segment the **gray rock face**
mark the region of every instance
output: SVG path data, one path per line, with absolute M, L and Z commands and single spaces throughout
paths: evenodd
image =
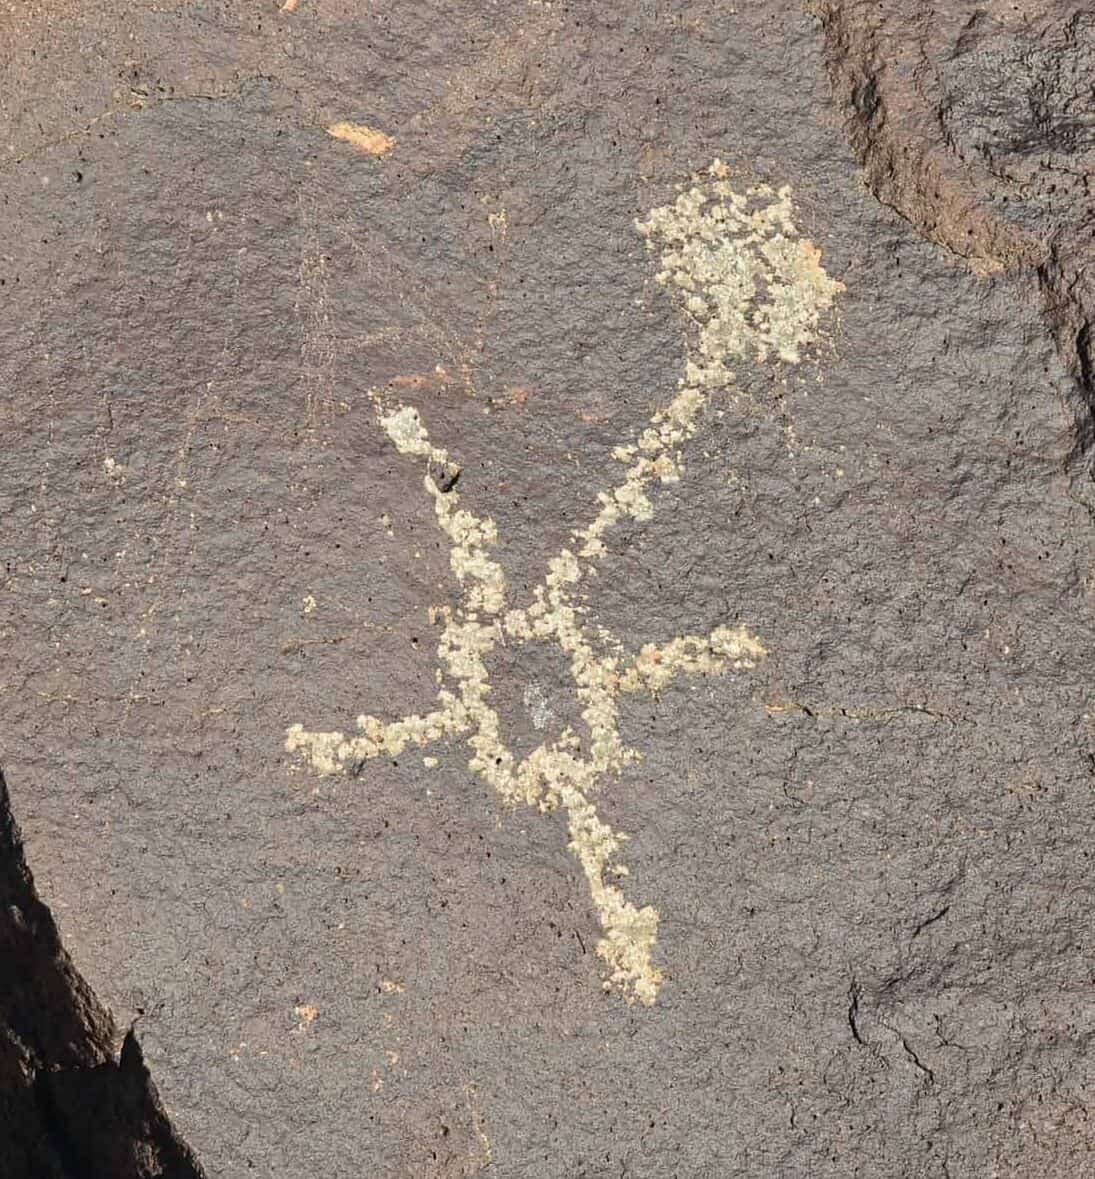
M 1075 7 L 958 6 L 941 15 L 909 4 L 698 3 L 354 6 L 300 0 L 281 9 L 233 2 L 20 13 L 9 30 L 1 262 L 5 445 L 0 452 L 5 730 L 0 747 L 31 866 L 75 964 L 121 1027 L 141 1016 L 125 1059 L 100 1035 L 95 1058 L 118 1070 L 142 1051 L 163 1100 L 162 1133 L 187 1142 L 210 1175 L 559 1176 L 1079 1176 L 1090 1166 L 1090 851 L 1092 840 L 1090 365 L 1086 168 L 1091 81 L 1089 19 Z M 28 1005 L 8 990 L 4 1019 Z

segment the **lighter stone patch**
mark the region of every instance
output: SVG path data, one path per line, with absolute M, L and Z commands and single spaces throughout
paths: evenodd
M 126 483 L 127 468 L 111 456 L 106 456 L 103 461 L 103 470 L 106 478 L 118 488 Z
M 554 719 L 555 715 L 550 706 L 548 698 L 542 688 L 537 684 L 533 683 L 526 687 L 523 694 L 523 700 L 533 726 L 538 731 L 542 731 L 548 727 Z
M 603 932 L 596 950 L 605 964 L 604 988 L 649 1006 L 656 1000 L 663 977 L 653 962 L 659 916 L 654 906 L 635 907 L 622 890 L 628 871 L 621 858 L 627 837 L 602 821 L 593 800 L 606 779 L 642 757 L 620 736 L 618 702 L 623 694 L 664 691 L 679 675 L 719 676 L 754 668 L 768 653 L 762 640 L 743 626 L 721 626 L 706 635 L 684 634 L 662 644 L 646 643 L 631 657 L 617 638 L 590 621 L 575 594 L 595 573 L 612 528 L 623 519 L 652 519 L 655 487 L 677 483 L 683 472 L 681 449 L 698 432 L 710 392 L 734 379 L 729 363 L 755 359 L 799 363 L 803 348 L 818 338 L 820 318 L 843 286 L 825 275 L 816 246 L 797 235 L 789 189 L 750 188 L 741 196 L 730 189 L 727 166 L 718 161 L 672 204 L 652 211 L 637 227 L 650 246 L 662 245 L 660 282 L 670 287 L 699 337 L 688 349 L 679 390 L 634 439 L 613 451 L 626 470 L 618 482 L 597 494 L 590 519 L 548 563 L 544 576 L 525 605 L 511 606 L 504 570 L 489 554 L 499 537 L 493 521 L 463 508 L 454 483 L 459 470 L 447 451 L 433 444 L 417 410 L 370 392 L 380 426 L 400 453 L 426 461 L 423 485 L 450 546 L 450 566 L 464 593 L 458 608 L 431 607 L 431 621 L 445 623 L 439 636 L 436 708 L 387 723 L 366 714 L 357 718 L 355 733 L 311 731 L 296 723 L 287 731 L 286 746 L 322 774 L 361 769 L 367 760 L 459 736 L 469 748 L 469 764 L 507 803 L 565 812 L 571 852 L 582 869 Z M 554 642 L 566 659 L 588 738 L 583 740 L 569 727 L 518 761 L 502 734 L 499 716 L 489 702 L 491 688 L 486 661 L 498 643 L 518 644 Z M 549 723 L 531 687 L 524 697 L 537 729 Z

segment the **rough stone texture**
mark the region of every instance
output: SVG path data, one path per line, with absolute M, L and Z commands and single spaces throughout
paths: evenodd
M 3 758 L 33 869 L 76 964 L 122 1025 L 133 1019 L 167 1111 L 210 1175 L 551 1176 L 1076 1176 L 1090 1170 L 1092 773 L 1090 517 L 1084 479 L 1090 389 L 1084 284 L 1090 33 L 1077 5 L 1012 19 L 1002 5 L 940 12 L 913 5 L 678 2 L 370 5 L 300 0 L 294 9 L 230 3 L 11 6 L 0 51 L 20 85 L 5 90 L 0 247 L 3 316 Z M 676 486 L 656 490 L 654 519 L 618 525 L 587 608 L 631 646 L 743 623 L 765 640 L 769 656 L 749 673 L 678 681 L 655 699 L 628 698 L 620 727 L 642 754 L 597 800 L 608 823 L 628 833 L 629 895 L 658 907 L 662 993 L 650 1008 L 602 992 L 597 922 L 559 816 L 502 807 L 456 740 L 335 778 L 316 778 L 282 749 L 287 725 L 348 729 L 361 711 L 394 719 L 430 705 L 438 607 L 458 601 L 419 465 L 393 448 L 365 395 L 376 386 L 413 405 L 459 463 L 462 503 L 496 520 L 509 584 L 531 588 L 617 467 L 612 457 L 678 389 L 685 329 L 633 224 L 718 156 L 736 183 L 792 184 L 798 223 L 844 290 L 823 342 L 797 367 L 752 364 L 712 403 Z M 492 673 L 499 711 L 527 748 L 543 708 L 566 722 L 566 680 L 554 650 L 525 663 L 498 651 Z M 394 142 L 375 156 L 323 131 L 339 121 L 365 125 Z
M 53 918 L 37 895 L 23 855 L 20 837 L 11 815 L 6 783 L 0 774 L 0 1117 L 3 1175 L 63 1179 L 202 1179 L 201 1169 L 167 1123 L 132 1028 L 123 1037 L 75 970 L 61 945 Z
M 1089 507 L 1095 507 L 1091 453 L 1095 435 L 1095 357 L 1091 335 L 1095 204 L 1089 180 L 1095 160 L 1095 10 L 1073 2 L 959 1 L 942 9 L 895 0 L 815 0 L 810 7 L 822 17 L 835 96 L 872 191 L 925 235 L 970 262 L 977 273 L 1008 271 L 1027 275 L 1044 305 L 1047 323 L 1077 384 L 1070 402 L 1076 419 L 1073 451 L 1069 458 L 1076 477 L 1074 490 Z

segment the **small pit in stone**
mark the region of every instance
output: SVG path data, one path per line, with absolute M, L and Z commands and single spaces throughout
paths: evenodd
M 519 763 L 541 744 L 553 744 L 568 726 L 580 738 L 584 749 L 588 749 L 589 731 L 581 716 L 581 707 L 567 657 L 551 643 L 508 640 L 506 646 L 498 645 L 485 661 L 492 690 L 487 701 L 499 716 L 500 738 Z

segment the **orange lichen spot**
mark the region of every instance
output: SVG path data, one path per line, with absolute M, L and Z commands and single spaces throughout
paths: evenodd
M 391 150 L 395 144 L 394 140 L 382 132 L 365 125 L 344 121 L 330 125 L 326 129 L 327 133 L 333 137 L 344 141 L 361 151 L 373 156 L 382 156 Z
M 388 383 L 389 387 L 395 389 L 412 389 L 428 391 L 436 391 L 445 387 L 450 379 L 449 374 L 443 366 L 437 365 L 433 371 L 395 375 Z
M 313 1005 L 309 1004 L 301 1004 L 294 1007 L 294 1012 L 299 1022 L 297 1029 L 300 1032 L 305 1032 L 315 1021 L 319 1014 L 319 1009 Z

